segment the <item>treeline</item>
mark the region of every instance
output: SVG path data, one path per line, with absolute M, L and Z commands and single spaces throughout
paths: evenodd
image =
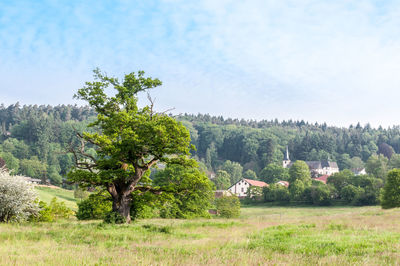
M 262 188 L 258 187 L 252 187 L 248 194 L 248 201 L 261 200 L 265 202 L 274 202 L 280 204 L 291 203 L 296 205 L 301 204 L 326 205 L 336 204 L 349 205 L 377 205 L 380 201 L 380 196 L 387 176 L 379 177 L 372 175 L 356 175 L 347 169 L 328 177 L 326 183 L 315 179 L 312 179 L 307 164 L 303 161 L 296 161 L 288 171 L 288 186 L 277 183 L 272 183 L 267 187 Z
M 206 115 L 192 115 L 184 114 L 177 117 L 190 129 L 193 144 L 198 148 L 192 153 L 201 161 L 210 172 L 215 173 L 222 168 L 227 160 L 240 164 L 244 173 L 251 169 L 258 177 L 266 166 L 273 164 L 281 165 L 287 145 L 288 146 L 291 161 L 302 160 L 308 161 L 319 160 L 327 160 L 336 161 L 340 169 L 362 168 L 370 157 L 377 154 L 383 154 L 388 160 L 396 153 L 400 153 L 400 127 L 382 128 L 373 128 L 368 124 L 364 126 L 359 124 L 346 128 L 334 127 L 316 123 L 312 124 L 304 121 L 290 121 L 267 120 L 257 121 L 251 120 L 225 119 L 221 116 L 217 117 Z
M 255 179 L 262 179 L 269 175 L 271 169 L 264 169 L 270 165 L 281 165 L 286 147 L 289 146 L 290 160 L 320 160 L 327 159 L 337 162 L 341 170 L 364 167 L 370 157 L 377 154 L 382 154 L 388 160 L 387 165 L 393 164 L 391 157 L 396 153 L 400 153 L 400 127 L 384 128 L 373 128 L 368 125 L 363 126 L 359 124 L 345 128 L 333 127 L 317 123 L 313 124 L 303 121 L 254 120 L 234 119 L 204 115 L 191 115 L 185 114 L 174 117 L 179 120 L 190 130 L 192 142 L 197 148 L 191 152 L 201 164 L 210 177 L 223 176 L 224 188 L 229 178 L 229 185 L 244 177 Z M 77 141 L 74 130 L 82 131 L 87 130 L 86 126 L 96 114 L 93 110 L 85 106 L 67 105 L 51 106 L 37 105 L 21 106 L 17 103 L 9 106 L 0 105 L 0 157 L 4 159 L 7 167 L 15 173 L 43 179 L 49 179 L 51 183 L 60 185 L 66 174 L 73 164 L 72 155 L 65 153 L 69 146 Z
M 63 179 L 73 164 L 73 159 L 71 154 L 65 153 L 69 146 L 74 144 L 77 140 L 75 136 L 75 129 L 81 131 L 86 128 L 88 122 L 95 114 L 89 107 L 72 105 L 47 106 L 27 105 L 21 106 L 17 103 L 7 107 L 0 105 L 0 156 L 8 169 L 13 173 L 41 179 L 45 182 L 49 180 L 52 184 L 59 185 L 63 184 Z

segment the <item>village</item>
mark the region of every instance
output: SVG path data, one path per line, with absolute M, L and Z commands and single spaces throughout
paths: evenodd
M 320 161 L 305 161 L 309 168 L 310 174 L 312 179 L 326 184 L 329 177 L 334 174 L 339 172 L 339 168 L 336 162 L 334 162 L 327 160 L 322 160 Z M 229 194 L 238 196 L 240 198 L 244 198 L 252 196 L 248 194 L 252 188 L 256 187 L 257 188 L 269 187 L 271 185 L 259 180 L 255 180 L 243 178 L 231 186 L 225 191 L 221 190 L 216 191 L 216 197 L 223 195 L 229 195 Z M 290 160 L 288 147 L 286 151 L 282 166 L 285 168 L 290 168 L 294 163 Z M 356 175 L 365 175 L 366 173 L 365 168 L 355 168 L 350 170 Z M 287 180 L 279 180 L 275 184 L 288 188 L 290 184 Z

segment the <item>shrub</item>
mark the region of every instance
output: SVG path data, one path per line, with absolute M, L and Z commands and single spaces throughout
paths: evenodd
M 275 185 L 271 185 L 268 187 L 263 187 L 263 194 L 264 202 L 271 202 L 275 201 L 274 192 L 273 187 L 274 189 Z
M 306 188 L 306 187 L 302 181 L 300 180 L 295 180 L 294 182 L 290 183 L 289 189 L 290 195 L 290 199 L 293 201 L 301 201 L 304 199 L 303 194 Z M 311 184 L 311 181 L 310 182 Z
M 263 189 L 263 193 L 264 201 L 267 202 L 275 202 L 273 201 L 282 202 L 286 202 L 290 200 L 290 194 L 288 188 L 284 186 L 277 184 L 272 184 L 268 187 L 264 187 Z
M 240 202 L 237 196 L 222 196 L 222 197 L 215 199 L 215 203 L 217 211 L 217 212 L 221 217 L 228 218 L 238 217 L 240 214 Z
M 58 202 L 56 198 L 54 197 L 48 206 L 44 201 L 39 201 L 39 209 L 40 207 L 39 215 L 31 220 L 31 221 L 44 222 L 53 222 L 61 218 L 66 219 L 70 218 L 74 213 L 72 210 L 67 207 L 66 206 L 64 202 Z
M 212 201 L 214 197 L 214 185 L 205 174 L 195 167 L 186 167 L 172 164 L 174 165 L 169 165 L 163 170 L 156 173 L 153 181 L 155 186 L 159 186 L 164 192 L 160 195 L 163 199 L 164 202 L 160 208 L 160 216 L 164 218 L 184 218 L 205 217 L 209 217 L 208 210 L 211 206 Z
M 381 204 L 382 208 L 386 209 L 391 208 L 400 207 L 400 170 L 398 169 L 394 169 L 388 173 L 386 183 L 383 189 Z
M 53 222 L 55 218 L 51 211 L 51 210 L 48 205 L 44 202 L 43 201 L 39 201 L 39 209 L 40 207 L 39 215 L 30 219 L 30 221 L 37 222 Z
M 104 218 L 104 222 L 106 223 L 113 224 L 122 224 L 126 222 L 126 219 L 120 214 L 117 212 L 111 211 L 107 213 L 106 213 Z
M 87 199 L 89 195 L 89 192 L 85 189 L 79 187 L 74 190 L 74 198 L 77 199 L 84 200 L 82 199 Z
M 358 196 L 362 194 L 365 192 L 364 189 L 355 186 L 350 184 L 342 188 L 341 192 L 340 193 L 341 198 L 345 200 L 349 203 L 354 202 L 355 199 L 360 197 Z
M 132 220 L 139 219 L 147 219 L 152 218 L 159 217 L 159 209 L 162 199 L 163 198 L 150 192 L 142 193 L 138 191 L 132 192 L 132 200 L 130 214 Z
M 110 195 L 106 192 L 95 193 L 91 194 L 88 198 L 78 203 L 78 211 L 75 216 L 80 220 L 99 219 L 104 219 L 107 213 L 111 212 L 112 206 Z
M 26 220 L 33 216 L 38 216 L 39 209 L 36 192 L 34 191 L 34 187 L 31 183 L 26 181 L 24 177 L 18 176 L 10 176 L 8 172 L 3 169 L 0 169 L 0 222 L 21 221 Z
M 252 201 L 258 201 L 262 200 L 263 194 L 263 188 L 261 187 L 254 186 L 250 186 L 247 190 L 247 194 L 246 198 Z
M 287 187 L 281 185 L 277 185 L 274 190 L 274 197 L 275 201 L 286 202 L 290 201 L 290 195 L 289 191 Z
M 330 200 L 331 190 L 330 192 L 329 186 L 325 185 L 321 186 L 313 186 L 311 192 L 311 197 L 314 205 L 328 205 L 331 203 Z

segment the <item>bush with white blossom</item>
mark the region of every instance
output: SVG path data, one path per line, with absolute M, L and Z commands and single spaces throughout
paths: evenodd
M 25 178 L 21 176 L 11 176 L 4 168 L 0 168 L 0 222 L 17 222 L 26 220 L 30 218 L 38 215 L 40 209 L 39 209 L 37 197 L 33 184 L 25 180 Z

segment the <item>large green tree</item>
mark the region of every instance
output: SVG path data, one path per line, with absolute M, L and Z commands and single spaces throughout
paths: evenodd
M 388 160 L 384 155 L 381 154 L 377 155 L 372 155 L 367 161 L 365 165 L 366 167 L 366 173 L 371 174 L 377 178 L 385 179 L 386 177 L 387 172 L 388 168 Z
M 212 180 L 214 183 L 216 187 L 216 189 L 220 190 L 224 190 L 229 188 L 231 184 L 230 179 L 230 174 L 223 170 L 218 170 L 216 174 L 216 177 L 213 179 Z
M 225 171 L 230 175 L 231 181 L 231 185 L 235 183 L 241 179 L 242 178 L 242 174 L 243 168 L 239 163 L 230 161 L 231 160 L 228 160 L 224 162 L 224 163 L 220 168 L 220 169 Z
M 183 164 L 188 162 L 188 158 L 190 147 L 190 138 L 188 130 L 179 122 L 163 113 L 156 113 L 153 109 L 153 102 L 149 96 L 150 105 L 142 108 L 137 107 L 138 93 L 161 85 L 161 80 L 144 77 L 144 72 L 126 74 L 123 81 L 107 76 L 97 69 L 94 72 L 95 81 L 86 83 L 84 87 L 79 89 L 75 97 L 88 102 L 98 114 L 97 119 L 88 126 L 98 130 L 94 133 L 77 133 L 81 140 L 81 146 L 69 149 L 75 156 L 76 167 L 69 174 L 69 180 L 88 186 L 101 186 L 109 192 L 112 198 L 112 210 L 125 218 L 126 222 L 131 222 L 130 211 L 132 200 L 132 191 L 158 191 L 148 185 L 141 184 L 141 180 L 145 173 L 158 162 L 170 163 L 171 162 Z M 97 151 L 95 156 L 86 152 L 85 144 L 89 143 Z M 115 90 L 115 95 L 108 96 L 105 90 L 110 87 Z
M 268 166 L 263 169 L 260 173 L 260 178 L 261 180 L 266 182 L 267 183 L 274 183 L 281 180 L 288 180 L 289 178 L 289 169 L 285 168 L 284 169 L 281 165 L 273 164 L 269 164 Z
M 164 204 L 160 208 L 160 216 L 167 218 L 187 218 L 208 216 L 208 210 L 211 206 L 211 202 L 214 197 L 213 191 L 215 188 L 213 184 L 205 174 L 196 167 L 188 167 L 180 165 L 170 164 L 163 170 L 155 173 L 154 184 L 162 188 L 163 192 Z
M 382 208 L 387 209 L 391 208 L 400 207 L 400 170 L 398 169 L 394 169 L 389 172 L 387 178 L 386 183 L 384 187 L 382 196 L 381 203 Z
M 289 171 L 289 182 L 291 183 L 297 181 L 295 180 L 299 180 L 303 182 L 304 184 L 311 185 L 311 176 L 310 171 L 308 165 L 303 161 L 299 160 L 295 162 L 294 162 L 290 168 Z

